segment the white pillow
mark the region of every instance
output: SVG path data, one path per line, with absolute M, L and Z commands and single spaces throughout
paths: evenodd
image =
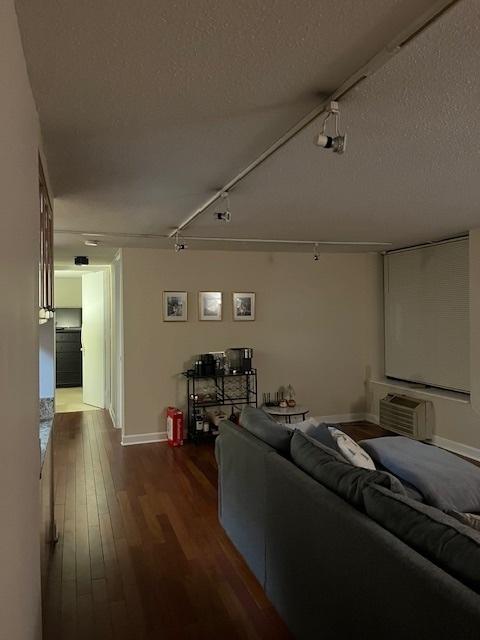
M 375 470 L 376 468 L 372 459 L 366 451 L 351 438 L 348 435 L 334 427 L 329 427 L 329 430 L 343 456 L 353 465 L 359 467 L 371 470 Z

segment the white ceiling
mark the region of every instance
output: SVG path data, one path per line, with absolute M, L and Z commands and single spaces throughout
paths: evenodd
M 55 247 L 54 256 L 55 270 L 69 270 L 74 269 L 73 273 L 78 273 L 85 271 L 98 270 L 98 268 L 111 264 L 119 249 L 113 246 L 114 243 L 109 243 L 95 248 L 83 246 L 81 240 L 77 237 L 73 237 L 65 243 L 62 236 L 62 242 L 57 242 Z M 80 255 L 89 257 L 89 267 L 74 265 L 74 257 Z
M 426 0 L 247 0 L 240 2 L 221 0 L 106 0 L 88 3 L 71 0 L 16 0 L 30 77 L 40 116 L 49 171 L 55 198 L 56 226 L 61 229 L 166 234 L 315 105 L 321 93 L 331 92 L 434 2 Z M 308 128 L 241 183 L 231 194 L 232 224 L 216 224 L 210 211 L 189 227 L 187 235 L 262 237 L 266 238 L 388 241 L 398 246 L 460 233 L 480 225 L 480 181 L 477 177 L 480 148 L 480 85 L 477 53 L 480 47 L 480 4 L 475 0 L 461 0 L 387 64 L 341 100 L 342 121 L 349 136 L 347 152 L 341 157 L 312 146 L 318 123 Z M 58 255 L 112 253 L 109 247 L 80 249 L 82 240 L 75 236 L 57 235 Z M 166 246 L 170 243 L 132 238 L 105 242 L 117 246 Z

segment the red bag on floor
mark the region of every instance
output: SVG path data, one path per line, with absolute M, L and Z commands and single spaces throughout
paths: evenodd
M 168 445 L 172 447 L 183 446 L 183 433 L 184 425 L 183 412 L 174 407 L 168 407 L 167 412 L 167 433 Z

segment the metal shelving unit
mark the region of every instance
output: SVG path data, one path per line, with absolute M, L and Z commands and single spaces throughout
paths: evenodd
M 252 369 L 251 371 L 242 373 L 231 373 L 217 372 L 212 375 L 199 375 L 193 370 L 182 372 L 187 381 L 187 426 L 189 438 L 194 441 L 208 437 L 214 436 L 219 432 L 211 431 L 205 433 L 196 431 L 195 417 L 199 410 L 216 407 L 230 407 L 239 409 L 244 405 L 257 406 L 257 369 Z

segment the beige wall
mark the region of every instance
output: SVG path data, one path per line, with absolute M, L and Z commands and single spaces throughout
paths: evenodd
M 314 262 L 309 254 L 285 253 L 198 251 L 192 249 L 177 255 L 171 250 L 125 249 L 123 253 L 125 381 L 125 435 L 162 432 L 165 428 L 164 411 L 169 404 L 185 407 L 185 381 L 177 374 L 190 365 L 193 357 L 200 353 L 236 346 L 254 347 L 254 364 L 258 368 L 259 391 L 276 391 L 280 385 L 292 384 L 297 392 L 298 401 L 310 407 L 312 413 L 322 416 L 365 412 L 365 383 L 372 371 L 377 372 L 380 361 L 378 331 L 381 282 L 380 258 L 372 254 L 323 254 L 318 262 Z M 162 322 L 162 290 L 185 290 L 189 292 L 189 321 L 185 323 Z M 224 291 L 224 318 L 222 322 L 202 322 L 197 319 L 197 293 L 202 290 Z M 255 291 L 257 296 L 257 319 L 253 322 L 232 322 L 232 291 Z
M 82 308 L 82 279 L 81 275 L 77 277 L 64 277 L 55 275 L 55 306 L 59 308 Z
M 0 363 L 0 501 L 2 514 L 0 528 L 0 637 L 10 640 L 30 640 L 40 637 L 39 513 L 38 370 L 38 263 L 39 227 L 37 150 L 39 135 L 37 118 L 27 77 L 15 13 L 13 0 L 3 0 L 0 4 L 0 135 L 2 152 L 0 156 L 0 191 L 2 198 L 0 221 L 0 289 L 3 303 L 0 315 L 0 333 L 2 340 Z

